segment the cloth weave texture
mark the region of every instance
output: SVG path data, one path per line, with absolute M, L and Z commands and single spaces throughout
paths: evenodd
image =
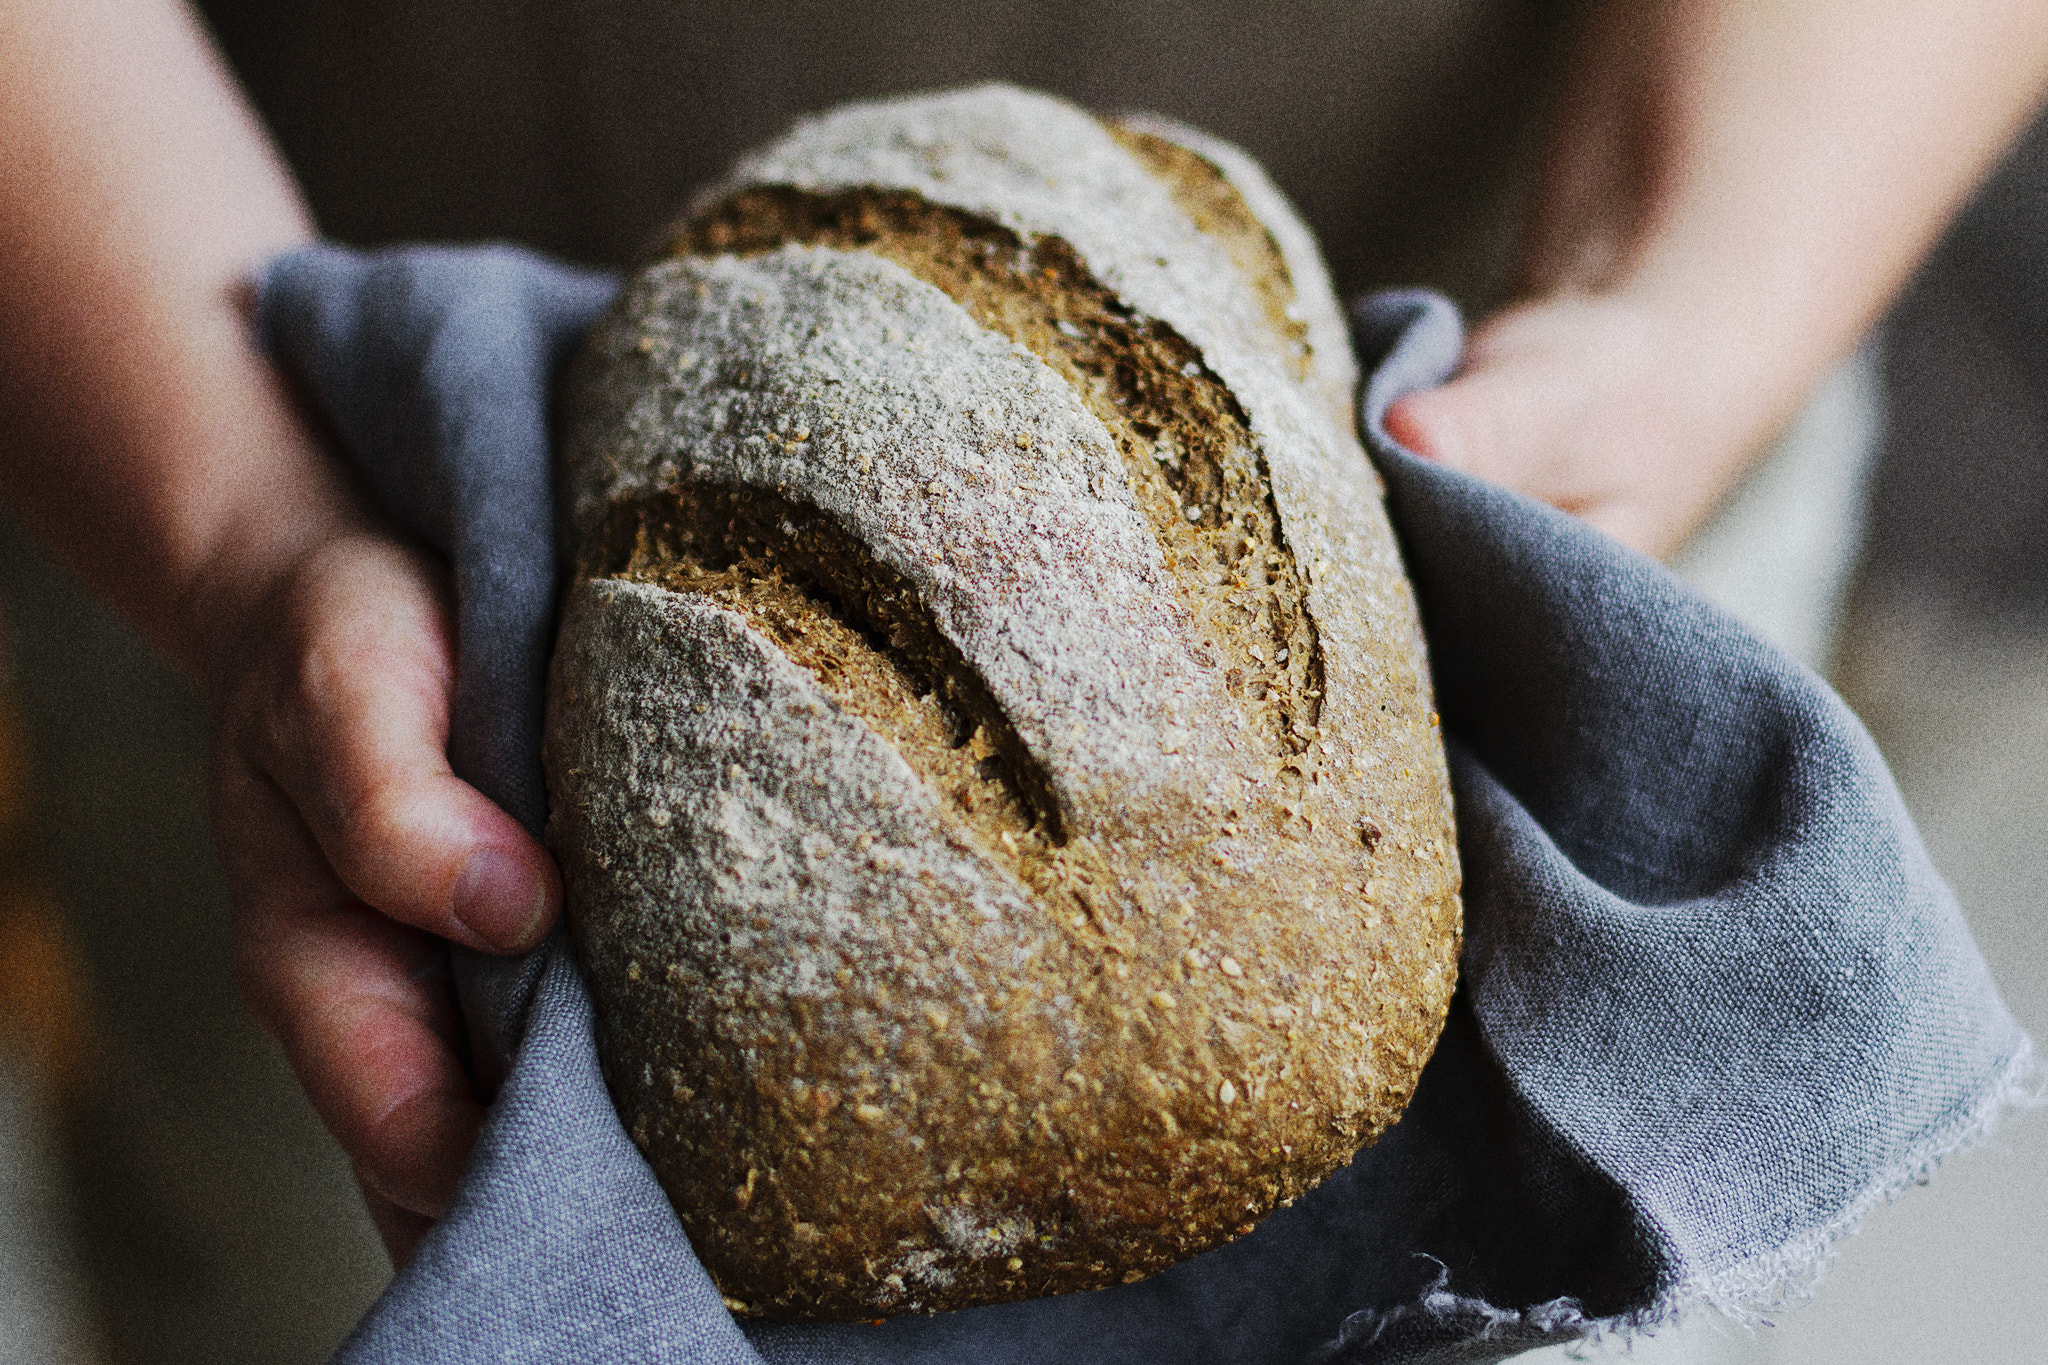
M 672 1209 L 615 1118 L 596 1065 L 589 998 L 561 934 L 522 961 L 457 956 L 480 1077 L 505 1078 L 454 1206 L 338 1353 L 340 1362 L 1047 1362 L 1479 1362 L 1588 1333 L 1652 1327 L 1701 1304 L 1739 1315 L 1794 1288 L 1860 1215 L 1979 1134 L 2031 1075 L 2030 1043 L 2005 1009 L 1870 740 L 1829 689 L 1663 571 L 1561 513 L 1401 452 L 1381 423 L 1388 403 L 1454 372 L 1462 339 L 1455 311 L 1434 295 L 1395 292 L 1362 301 L 1353 318 L 1367 380 L 1361 410 L 1422 609 L 1449 750 L 1466 878 L 1467 945 L 1449 1023 L 1404 1119 L 1345 1169 L 1238 1241 L 1128 1287 L 876 1325 L 738 1324 L 690 1250 Z M 543 807 L 537 740 L 555 574 L 548 464 L 549 384 L 616 284 L 509 248 L 406 248 L 368 256 L 322 245 L 280 257 L 260 281 L 263 342 L 302 383 L 394 516 L 452 562 L 459 601 L 455 770 L 537 830 Z

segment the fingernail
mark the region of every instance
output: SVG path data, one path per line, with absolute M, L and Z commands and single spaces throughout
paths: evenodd
M 520 860 L 499 849 L 486 846 L 471 855 L 455 883 L 453 911 L 456 919 L 488 944 L 503 950 L 524 950 L 539 938 L 548 910 L 547 883 Z

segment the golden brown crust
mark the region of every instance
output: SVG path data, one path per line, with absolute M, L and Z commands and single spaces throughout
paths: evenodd
M 1306 381 L 1310 376 L 1308 327 L 1291 313 L 1296 303 L 1296 286 L 1271 229 L 1257 217 L 1241 193 L 1216 165 L 1195 151 L 1158 134 L 1124 124 L 1111 123 L 1107 130 L 1171 191 L 1176 202 L 1201 231 L 1219 242 L 1261 300 L 1277 351 L 1289 358 L 1295 378 Z
M 1321 1179 L 1398 1116 L 1443 1019 L 1457 946 L 1456 866 L 1440 752 L 1408 599 L 1382 616 L 1313 588 L 1295 553 L 1254 419 L 1176 328 L 1136 311 L 1065 243 L 901 190 L 760 187 L 734 193 L 680 231 L 677 260 L 635 285 L 572 380 L 571 458 L 659 464 L 670 440 L 628 410 L 666 382 L 741 394 L 760 382 L 747 360 L 707 375 L 690 336 L 803 280 L 883 280 L 839 253 L 881 260 L 943 296 L 895 303 L 935 327 L 947 308 L 1022 349 L 1023 361 L 991 352 L 985 368 L 1042 365 L 1063 381 L 1128 487 L 1099 491 L 1156 545 L 1158 619 L 1177 635 L 1193 729 L 1161 728 L 1162 769 L 1208 775 L 1163 787 L 1074 770 L 986 639 L 968 635 L 915 556 L 946 566 L 1000 620 L 1004 575 L 935 538 L 890 561 L 855 509 L 871 450 L 879 480 L 928 430 L 867 446 L 823 426 L 841 392 L 900 363 L 879 354 L 792 387 L 774 440 L 832 485 L 735 480 L 702 453 L 658 491 L 618 500 L 586 536 L 551 688 L 549 758 L 556 824 L 613 1094 L 722 1289 L 750 1312 L 828 1318 L 958 1307 L 1131 1280 L 1230 1238 Z M 1141 141 L 1142 154 L 1250 266 L 1277 353 L 1291 344 L 1286 268 L 1223 177 Z M 1321 613 L 1367 647 L 1333 672 L 1374 679 L 1378 701 L 1326 708 Z M 831 304 L 783 334 L 825 348 L 842 324 Z M 1055 556 L 1085 576 L 1092 549 L 1084 540 Z M 788 860 L 758 847 L 788 836 Z

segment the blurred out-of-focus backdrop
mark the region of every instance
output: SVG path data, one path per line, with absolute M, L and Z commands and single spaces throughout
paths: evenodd
M 1265 7 L 1202 3 L 717 4 L 366 0 L 288 5 L 219 0 L 201 7 L 299 175 L 324 231 L 349 243 L 506 238 L 585 262 L 622 264 L 702 181 L 799 114 L 848 98 L 1003 77 L 1107 109 L 1150 107 L 1227 136 L 1261 158 L 1322 236 L 1341 290 L 1430 283 L 1477 310 L 1497 288 L 1557 48 L 1556 6 L 1531 0 L 1388 0 Z M 299 1362 L 325 1359 L 389 1273 L 349 1177 L 273 1048 L 239 1012 L 230 978 L 225 898 L 206 832 L 204 716 L 191 691 L 9 525 L 0 529 L 0 1362 Z M 1874 731 L 2023 1024 L 2048 1035 L 2048 124 L 2010 158 L 1887 321 L 1859 391 L 1882 432 L 1865 517 L 1841 519 L 1828 553 L 1855 568 L 1842 612 L 1803 641 Z M 1816 1299 L 1753 1340 L 1737 1334 L 1684 1358 L 1811 1362 L 2041 1359 L 2033 1312 L 2048 1281 L 2048 1118 L 2022 1116 L 1852 1237 Z M 1742 606 L 1763 618 L 1800 584 L 1763 576 Z

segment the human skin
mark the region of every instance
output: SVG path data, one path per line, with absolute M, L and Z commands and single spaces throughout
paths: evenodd
M 1462 373 L 1448 385 L 1394 405 L 1388 429 L 1417 452 L 1573 511 L 1633 547 L 1661 558 L 1675 552 L 1793 417 L 1816 380 L 1858 343 L 2037 104 L 2048 72 L 2048 7 L 2031 0 L 1939 4 L 1912 0 L 1596 0 L 1588 9 L 1548 134 L 1546 156 L 1521 246 L 1514 301 L 1474 331 Z
M 236 919 L 237 970 L 249 1009 L 279 1041 L 322 1119 L 348 1155 L 392 1257 L 401 1263 L 448 1202 L 482 1116 L 454 1049 L 460 1035 L 440 941 L 511 952 L 534 944 L 560 913 L 560 880 L 546 853 L 509 817 L 451 774 L 445 756 L 453 662 L 445 569 L 379 519 L 250 342 L 243 281 L 258 264 L 314 232 L 296 189 L 196 24 L 178 0 L 0 0 L 0 375 L 0 499 L 197 683 L 213 713 L 212 810 Z M 2048 63 L 2048 6 L 1929 0 L 1680 0 L 1596 7 L 1561 104 L 1524 259 L 1522 300 L 1480 327 L 1463 373 L 1446 388 L 1398 404 L 1389 425 L 1422 452 L 1566 506 L 1639 548 L 1663 553 L 1700 520 L 1827 365 L 1859 336 L 2034 103 Z
M 516 822 L 450 772 L 445 752 L 453 673 L 445 571 L 376 518 L 251 343 L 243 281 L 257 264 L 313 234 L 293 185 L 190 15 L 174 0 L 64 0 L 0 6 L 0 356 L 0 498 L 92 588 L 102 594 L 198 684 L 213 715 L 211 808 L 235 917 L 236 967 L 248 1008 L 282 1046 L 322 1120 L 348 1154 L 386 1245 L 401 1260 L 449 1199 L 483 1114 L 450 1043 L 458 1034 L 441 939 L 504 951 L 534 944 L 559 912 L 561 883 L 548 855 Z

